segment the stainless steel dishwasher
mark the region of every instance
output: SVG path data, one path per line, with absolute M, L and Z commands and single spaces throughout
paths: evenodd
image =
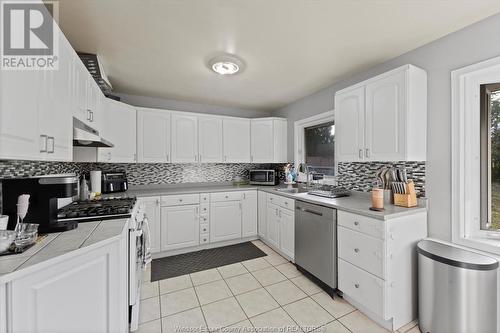
M 306 273 L 326 291 L 332 296 L 337 286 L 337 253 L 336 242 L 337 218 L 335 209 L 330 208 L 297 200 L 296 203 L 295 226 L 295 263 L 299 270 Z

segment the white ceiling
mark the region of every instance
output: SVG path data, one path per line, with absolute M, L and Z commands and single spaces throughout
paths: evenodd
M 116 92 L 264 110 L 276 109 L 342 79 L 418 47 L 500 11 L 500 1 L 496 0 L 60 0 L 60 23 L 63 31 L 77 50 L 99 54 Z M 235 53 L 247 63 L 244 72 L 232 77 L 217 76 L 207 68 L 206 63 L 213 56 L 223 52 Z

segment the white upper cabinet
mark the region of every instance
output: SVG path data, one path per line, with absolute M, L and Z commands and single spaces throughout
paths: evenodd
M 273 123 L 273 119 L 261 119 L 257 120 L 253 119 L 251 121 L 251 162 L 260 163 L 272 162 L 274 159 L 274 145 L 269 143 L 272 143 L 274 138 Z
M 250 162 L 250 119 L 226 118 L 223 121 L 223 140 L 224 162 L 233 163 L 246 163 Z
M 345 162 L 360 161 L 363 159 L 364 129 L 364 86 L 359 88 L 342 93 L 338 93 L 335 97 L 335 144 L 336 160 Z
M 177 163 L 191 163 L 198 162 L 198 116 L 175 113 L 172 115 L 171 146 L 172 162 Z
M 198 161 L 204 163 L 218 163 L 223 162 L 223 125 L 222 118 L 211 116 L 201 116 L 198 118 L 199 134 L 199 157 Z
M 406 65 L 378 76 L 338 92 L 335 97 L 336 151 L 338 162 L 353 161 L 421 161 L 426 160 L 427 76 L 425 71 L 412 65 Z
M 171 154 L 170 149 L 171 127 L 171 115 L 168 111 L 155 109 L 142 108 L 138 108 L 137 113 L 137 136 L 138 162 L 143 163 L 163 163 L 170 162 L 170 158 Z
M 404 156 L 406 115 L 406 93 L 405 89 L 406 83 L 406 72 L 397 72 L 395 74 L 366 85 L 366 113 L 365 118 L 366 122 L 365 131 L 365 158 L 368 160 L 396 160 L 400 159 Z
M 98 148 L 98 162 L 128 163 L 132 163 L 136 162 L 136 113 L 136 109 L 124 103 L 109 99 L 104 100 L 103 117 L 103 123 L 102 136 L 109 141 L 115 146 L 111 148 Z
M 287 151 L 287 123 L 286 119 L 274 118 L 265 118 L 261 119 L 251 119 L 251 162 L 256 163 L 282 163 L 287 161 L 286 155 Z

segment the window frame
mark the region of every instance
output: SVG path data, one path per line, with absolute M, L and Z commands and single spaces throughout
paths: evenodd
M 481 114 L 480 109 L 481 97 L 480 90 L 482 85 L 500 82 L 500 56 L 456 70 L 451 72 L 451 94 L 452 166 L 452 189 L 451 193 L 452 241 L 455 243 L 491 253 L 500 254 L 500 232 L 492 230 L 482 230 L 481 225 L 481 129 Z
M 317 115 L 302 119 L 294 122 L 294 162 L 296 167 L 301 163 L 305 162 L 305 142 L 304 138 L 305 132 L 305 128 L 319 125 L 325 123 L 331 122 L 335 122 L 334 110 L 324 112 Z M 337 154 L 335 149 L 334 162 L 334 176 L 325 176 L 325 179 L 336 179 L 338 174 L 337 159 Z

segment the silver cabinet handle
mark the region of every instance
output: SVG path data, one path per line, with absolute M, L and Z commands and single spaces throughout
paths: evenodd
M 94 122 L 94 113 L 92 110 L 90 113 L 91 118 L 90 121 L 93 122 Z
M 167 154 L 166 157 L 166 161 L 169 162 L 169 154 Z
M 91 121 L 91 110 L 89 109 L 86 110 L 87 114 L 87 120 L 90 121 Z
M 359 253 L 359 248 L 355 248 L 354 251 L 355 253 Z
M 367 148 L 365 150 L 365 156 L 368 158 L 370 158 L 370 150 L 371 149 Z
M 55 147 L 55 138 L 50 136 L 48 136 L 47 139 L 47 153 L 52 154 L 50 153 L 54 153 Z
M 274 215 L 278 216 L 278 208 L 276 208 L 276 214 Z
M 355 288 L 359 288 L 361 286 L 357 283 L 353 286 L 355 286 Z
M 242 204 L 240 201 L 239 205 L 239 209 L 242 210 Z
M 357 222 L 356 220 L 354 223 L 355 226 L 358 226 L 359 224 L 358 220 Z
M 47 135 L 40 135 L 40 153 L 43 153 L 47 152 Z
M 159 206 L 160 204 L 160 199 L 156 199 L 156 205 Z
M 363 149 L 359 149 L 359 158 L 362 159 L 363 157 Z
M 279 215 L 280 219 L 282 216 L 282 212 L 283 211 L 279 210 Z
M 183 200 L 184 199 L 179 199 L 179 202 L 182 202 Z
M 198 157 L 196 154 L 194 159 L 196 163 L 198 161 Z

